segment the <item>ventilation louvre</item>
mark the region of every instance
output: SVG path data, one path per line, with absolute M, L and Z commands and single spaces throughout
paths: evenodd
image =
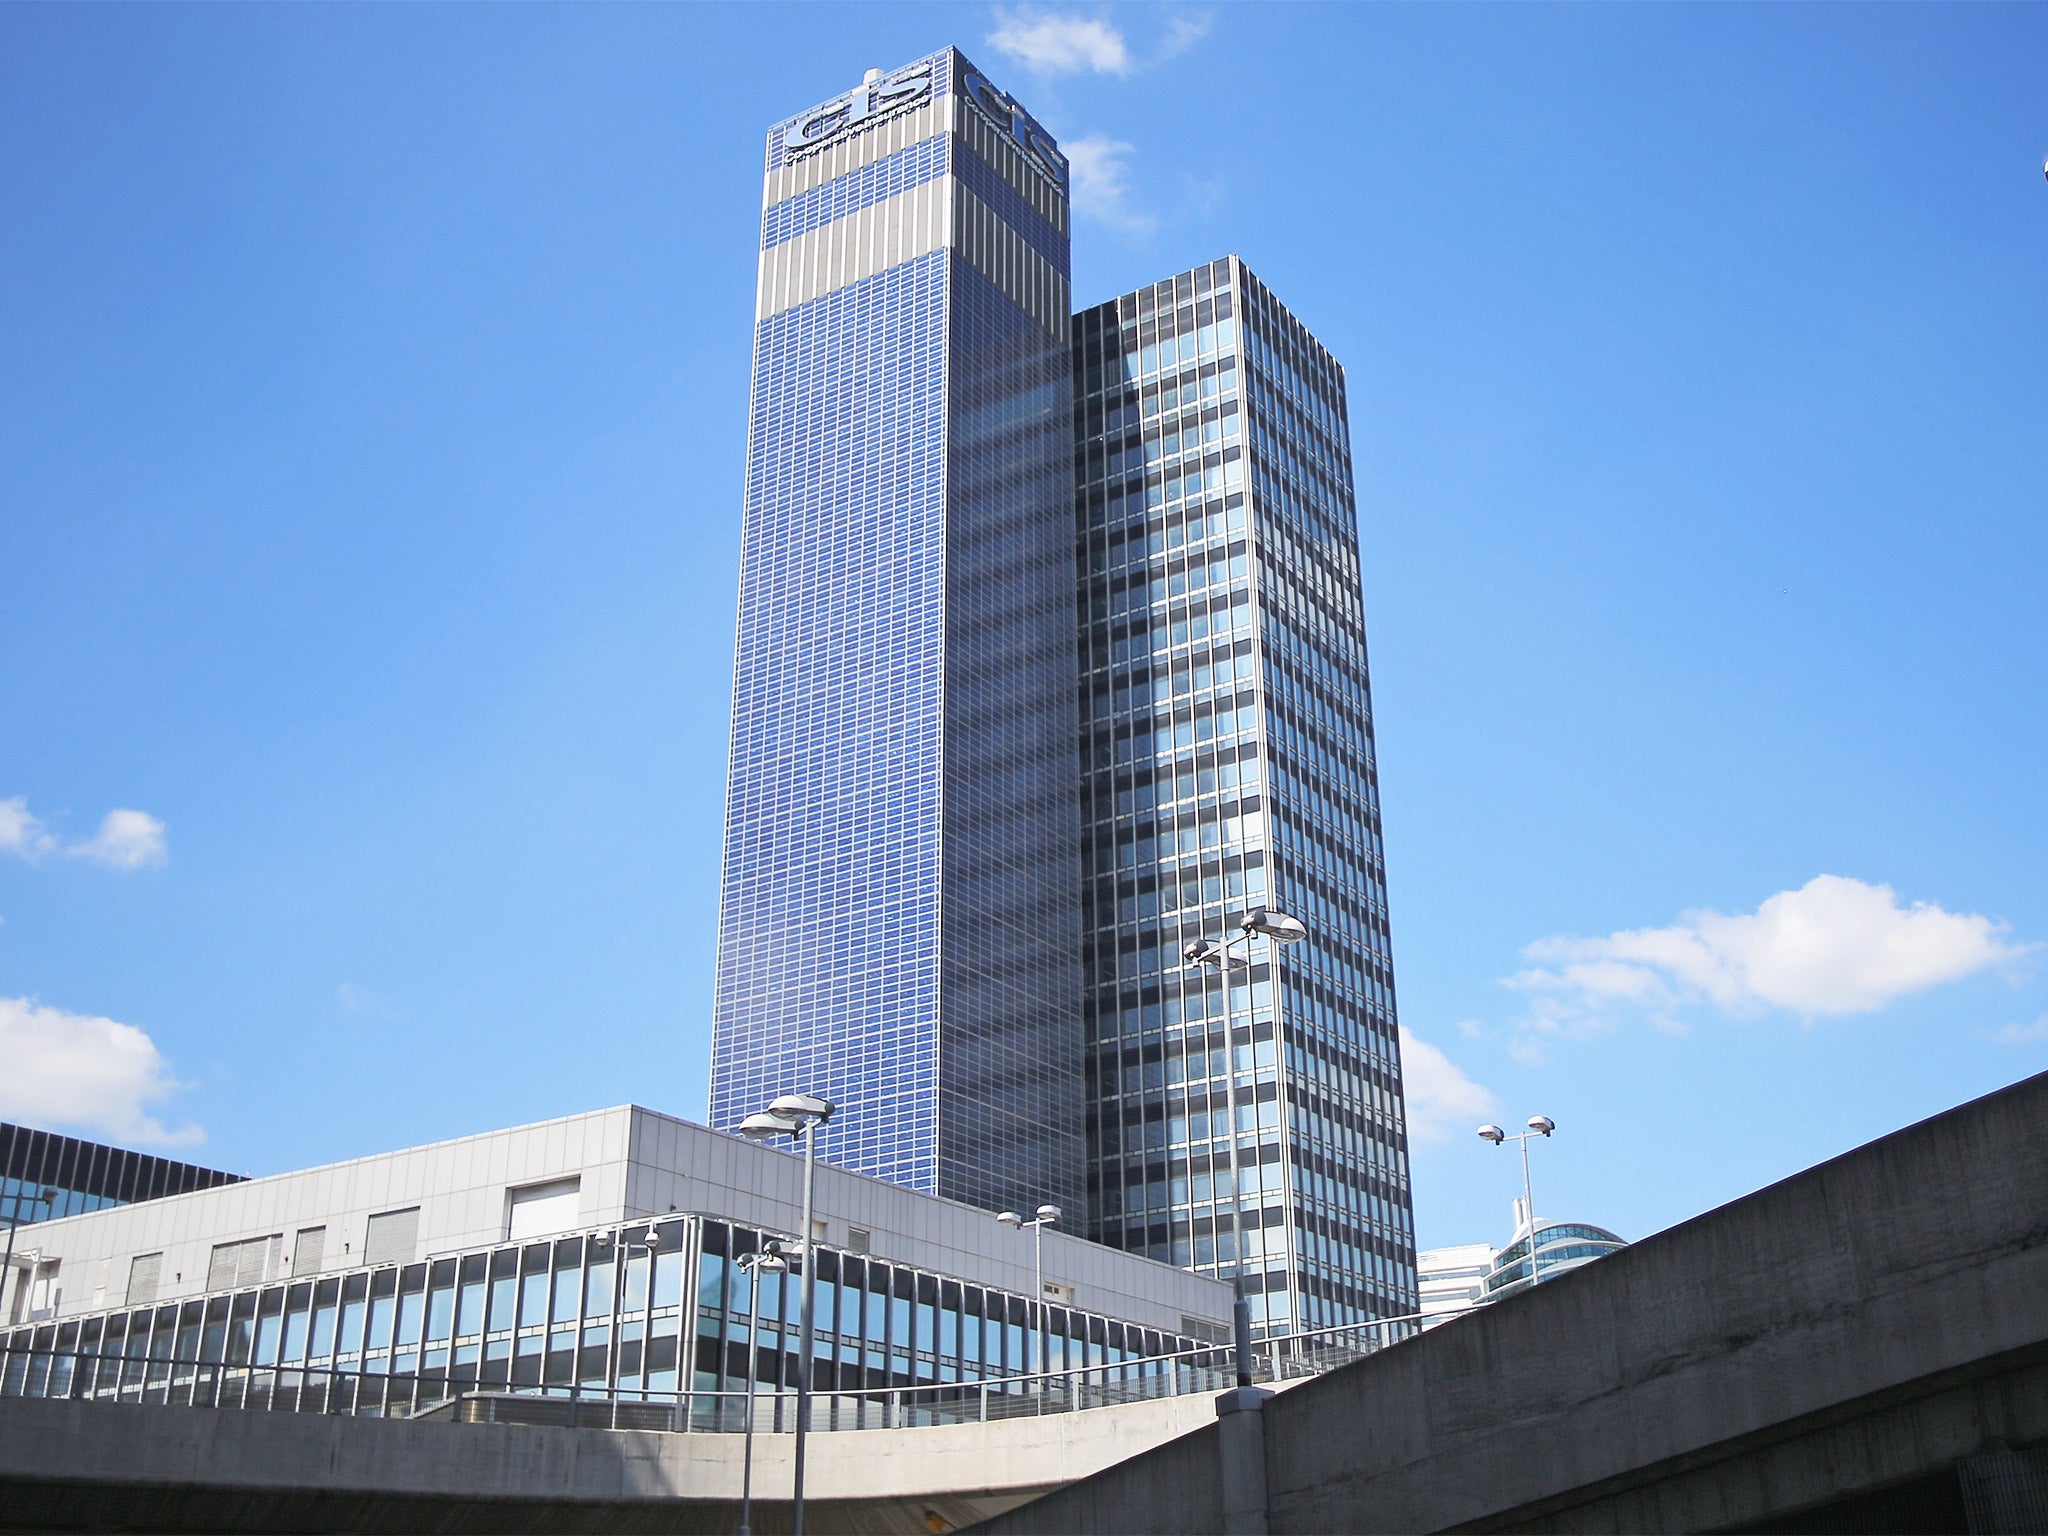
M 365 1244 L 365 1264 L 374 1265 L 411 1263 L 417 1250 L 420 1207 L 414 1207 L 372 1215 L 368 1222 Z

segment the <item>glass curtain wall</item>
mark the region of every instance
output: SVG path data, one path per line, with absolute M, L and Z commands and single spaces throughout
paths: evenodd
M 981 1381 L 1119 1363 L 1196 1346 L 1194 1340 L 1049 1302 L 1035 1319 L 1023 1294 L 966 1283 L 934 1272 L 859 1254 L 821 1249 L 814 1317 L 815 1391 L 844 1393 Z M 756 1278 L 736 1262 L 764 1239 L 760 1232 L 707 1220 L 700 1259 L 695 1387 L 697 1391 L 794 1391 L 797 1373 L 801 1276 L 760 1274 L 758 1301 L 748 1293 Z M 749 1350 L 748 1326 L 758 1305 L 758 1336 Z
M 0 1124 L 0 1226 L 17 1217 L 23 1223 L 73 1215 L 119 1205 L 242 1181 L 242 1176 L 13 1124 Z
M 191 1380 L 194 1367 L 248 1367 L 315 1372 L 319 1391 L 334 1390 L 326 1411 L 372 1411 L 386 1380 L 404 1387 L 392 1401 L 434 1400 L 452 1389 L 671 1392 L 678 1386 L 684 1295 L 697 1223 L 686 1217 L 650 1224 L 543 1240 L 403 1265 L 361 1269 L 13 1331 L 4 1336 L 10 1370 L 0 1394 L 37 1390 L 26 1378 L 32 1356 L 74 1354 L 123 1360 L 122 1387 L 145 1398 Z
M 1091 1217 L 1101 1241 L 1245 1282 L 1258 1323 L 1270 1332 L 1414 1312 L 1414 1257 L 1349 449 L 1341 369 L 1241 263 L 1230 257 L 1077 315 L 1074 350 L 1082 736 Z M 1188 942 L 1222 937 L 1248 908 L 1269 904 L 1307 922 L 1311 940 L 1277 953 L 1260 941 L 1228 975 L 1181 962 Z
M 671 1401 L 682 1393 L 794 1390 L 797 1381 L 800 1277 L 763 1276 L 758 1339 L 749 1350 L 750 1280 L 734 1261 L 758 1247 L 765 1234 L 709 1218 L 673 1217 L 392 1266 L 361 1269 L 1 1332 L 0 1395 L 66 1395 L 81 1368 L 93 1371 L 93 1394 L 139 1401 L 188 1401 L 194 1381 L 227 1368 L 266 1372 L 300 1411 L 378 1413 L 475 1390 Z M 824 1393 L 964 1382 L 1121 1361 L 1195 1347 L 1198 1341 L 1049 1302 L 1034 1329 L 1025 1294 L 975 1285 L 925 1269 L 820 1246 L 813 1386 Z M 685 1319 L 695 1330 L 685 1358 Z

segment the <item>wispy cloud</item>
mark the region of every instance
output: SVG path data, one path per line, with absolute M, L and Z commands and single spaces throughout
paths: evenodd
M 1073 206 L 1078 213 L 1089 216 L 1129 234 L 1147 234 L 1154 226 L 1154 219 L 1134 206 L 1128 184 L 1128 159 L 1135 151 L 1131 143 L 1092 133 L 1062 145 L 1069 161 Z
M 1438 1048 L 1418 1038 L 1404 1026 L 1399 1031 L 1403 1086 L 1408 1128 L 1412 1137 L 1425 1141 L 1445 1141 L 1494 1113 L 1497 1104 L 1493 1092 L 1474 1082 Z
M 998 9 L 996 29 L 988 35 L 989 44 L 1008 57 L 1040 74 L 1100 73 L 1123 76 L 1133 67 L 1130 52 L 1121 31 L 1105 20 L 1047 11 Z
M 1136 48 L 1116 24 L 1102 16 L 1028 6 L 996 8 L 996 25 L 986 40 L 992 48 L 1039 76 L 1103 75 L 1121 78 L 1168 61 L 1188 51 L 1210 33 L 1214 12 L 1183 5 L 1166 8 L 1162 34 L 1151 44 Z M 1070 160 L 1072 202 L 1076 212 L 1129 236 L 1151 234 L 1158 221 L 1132 195 L 1129 164 L 1136 151 L 1131 143 L 1096 131 L 1067 138 L 1063 129 L 1061 147 Z
M 190 1123 L 171 1129 L 148 1111 L 179 1088 L 155 1044 L 143 1030 L 107 1018 L 72 1013 L 25 998 L 0 998 L 0 1059 L 7 1067 L 0 1075 L 0 1119 L 91 1130 L 125 1142 L 179 1146 L 203 1140 L 203 1130 Z
M 1733 1016 L 1780 1011 L 1808 1018 L 1874 1012 L 1901 998 L 2031 954 L 2039 946 L 2009 942 L 2009 926 L 1983 915 L 1952 913 L 1928 901 L 1903 906 L 1893 888 L 1825 874 L 1764 901 L 1754 913 L 1732 915 L 1696 910 L 1669 927 L 1624 931 L 1593 939 L 1559 937 L 1540 940 L 1524 952 L 1536 965 L 1508 978 L 1508 984 L 1533 995 L 1515 1052 L 1522 1060 L 1540 1059 L 1546 1038 L 1585 1038 L 1613 1027 L 1620 1012 L 1642 1012 L 1664 1027 L 1683 1030 L 1682 1010 L 1702 1004 Z
M 1214 12 L 1183 5 L 1175 5 L 1170 10 L 1167 21 L 1167 30 L 1157 52 L 1161 60 L 1174 58 L 1186 52 L 1207 37 L 1214 23 Z
M 0 851 L 33 862 L 55 853 L 125 870 L 162 865 L 168 857 L 164 823 L 144 811 L 118 808 L 107 813 L 94 837 L 65 841 L 54 835 L 40 819 L 28 811 L 25 796 L 0 800 Z
M 105 816 L 95 837 L 67 846 L 65 853 L 114 868 L 127 870 L 165 864 L 167 857 L 165 826 L 162 821 L 142 811 L 130 809 L 115 809 Z
M 25 797 L 18 796 L 0 801 L 0 851 L 33 861 L 57 848 L 57 842 L 41 821 L 27 810 Z
M 2022 1045 L 2037 1042 L 2048 1042 L 2048 1013 L 2029 1024 L 2010 1023 L 1995 1032 L 1992 1039 L 2001 1044 Z

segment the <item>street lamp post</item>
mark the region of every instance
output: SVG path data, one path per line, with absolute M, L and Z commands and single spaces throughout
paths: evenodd
M 1202 938 L 1187 945 L 1182 952 L 1183 961 L 1188 965 L 1207 964 L 1227 973 L 1232 968 L 1249 968 L 1250 959 L 1229 955 L 1230 946 L 1242 940 L 1248 946 L 1253 939 L 1264 937 L 1276 945 L 1287 945 L 1309 937 L 1309 930 L 1301 920 L 1262 906 L 1246 912 L 1238 922 L 1234 932 L 1220 939 Z
M 751 1482 L 755 1404 L 755 1375 L 760 1357 L 758 1333 L 760 1277 L 763 1272 L 784 1273 L 788 1267 L 777 1242 L 771 1240 L 762 1250 L 739 1256 L 738 1267 L 747 1274 L 749 1283 L 749 1325 L 747 1339 L 746 1401 L 744 1415 L 743 1487 L 739 1523 L 739 1536 L 751 1536 Z M 780 1350 L 778 1345 L 777 1385 L 780 1386 Z
M 1253 939 L 1263 937 L 1277 947 L 1307 939 L 1310 930 L 1301 920 L 1265 907 L 1248 910 L 1237 923 L 1235 932 L 1220 939 L 1202 938 L 1186 946 L 1181 954 L 1185 965 L 1210 965 L 1226 977 L 1232 968 L 1250 969 L 1250 959 L 1230 954 L 1231 945 L 1242 939 L 1248 949 Z M 1242 1388 L 1252 1386 L 1250 1311 L 1244 1288 L 1244 1235 L 1241 1229 L 1236 1233 L 1236 1259 L 1233 1276 L 1233 1340 L 1237 1384 Z
M 1031 1322 L 1037 1348 L 1039 1370 L 1043 1372 L 1047 1367 L 1047 1347 L 1045 1323 L 1042 1240 L 1044 1227 L 1058 1223 L 1063 1213 L 1057 1206 L 1047 1203 L 1038 1206 L 1032 1219 L 1026 1220 L 1014 1211 L 1002 1211 L 996 1218 L 1001 1224 L 1015 1228 L 1031 1230 L 1034 1238 L 1034 1292 Z M 1030 1374 L 1030 1362 L 1027 1357 L 1026 1374 Z
M 22 1203 L 51 1205 L 59 1192 L 56 1188 L 46 1187 L 32 1193 L 24 1190 L 4 1196 L 11 1205 L 4 1264 L 0 1262 L 0 1299 L 4 1299 L 10 1289 L 18 1292 L 19 1286 L 15 1283 L 12 1266 L 15 1246 L 16 1229 L 20 1223 L 20 1214 Z M 0 1315 L 0 1322 L 8 1321 L 16 1308 L 7 1301 L 8 1312 Z
M 803 1140 L 805 1163 L 802 1204 L 802 1228 L 799 1251 L 802 1262 L 800 1345 L 794 1448 L 792 1536 L 803 1536 L 804 1479 L 813 1347 L 813 1308 L 816 1272 L 813 1209 L 816 1131 L 832 1118 L 836 1106 L 818 1095 L 791 1093 L 778 1096 L 767 1109 L 745 1117 L 738 1128 L 741 1134 L 760 1140 L 784 1134 Z
M 1519 1142 L 1525 1187 L 1524 1212 L 1527 1221 L 1532 1290 L 1538 1281 L 1537 1227 L 1533 1199 L 1527 1143 L 1535 1136 L 1550 1137 L 1556 1129 L 1556 1123 L 1547 1116 L 1537 1115 L 1526 1121 L 1529 1130 L 1510 1137 L 1499 1125 L 1487 1124 L 1477 1128 L 1477 1135 L 1498 1147 L 1508 1140 Z

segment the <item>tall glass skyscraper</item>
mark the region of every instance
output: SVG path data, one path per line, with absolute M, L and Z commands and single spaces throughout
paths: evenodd
M 821 1151 L 839 1165 L 989 1208 L 1051 1200 L 1079 1212 L 1085 1163 L 1080 1021 L 1069 365 L 1069 246 L 1066 160 L 1030 115 L 951 49 L 861 84 L 771 130 L 767 141 L 714 1032 L 711 1120 L 727 1129 L 783 1091 L 823 1092 L 842 1106 Z
M 1242 1269 L 1257 1320 L 1275 1331 L 1415 1312 L 1417 1283 L 1344 374 L 1334 359 L 1238 260 L 1228 257 L 1078 314 L 1074 328 L 1090 1166 L 1095 1235 L 1108 1243 L 1228 1277 Z M 1310 938 L 1282 949 L 1254 944 L 1248 967 L 1223 971 L 1183 961 L 1189 942 L 1224 937 L 1247 910 L 1266 905 L 1306 922 Z

